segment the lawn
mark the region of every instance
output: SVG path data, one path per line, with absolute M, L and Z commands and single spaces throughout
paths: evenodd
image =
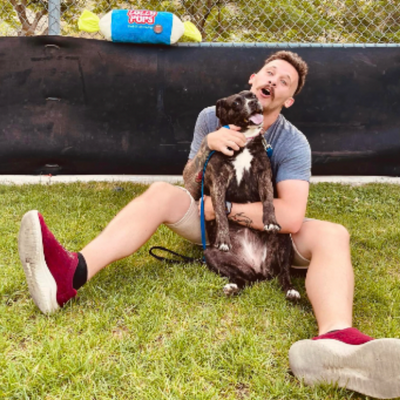
M 160 245 L 190 256 L 201 256 L 200 250 L 181 239 L 164 227 L 160 228 L 148 244 L 134 255 L 105 269 L 79 291 L 79 296 L 51 317 L 41 314 L 30 298 L 17 251 L 17 235 L 22 214 L 31 209 L 39 209 L 54 233 L 66 248 L 77 251 L 102 230 L 109 220 L 128 202 L 146 189 L 145 185 L 115 182 L 11 186 L 0 186 L 1 211 L 0 312 L 0 399 L 153 399 L 364 399 L 368 397 L 330 386 L 306 387 L 289 373 L 288 350 L 295 341 L 315 336 L 317 332 L 312 310 L 304 290 L 304 278 L 294 278 L 295 287 L 301 292 L 302 300 L 294 305 L 287 301 L 275 280 L 254 285 L 233 298 L 226 298 L 221 291 L 225 281 L 200 264 L 167 265 L 148 256 L 149 246 Z M 399 211 L 400 186 L 379 184 L 351 187 L 342 184 L 312 184 L 307 217 L 330 220 L 345 225 L 352 236 L 352 258 L 356 276 L 354 326 L 373 337 L 400 337 L 400 271 L 399 267 L 400 245 Z

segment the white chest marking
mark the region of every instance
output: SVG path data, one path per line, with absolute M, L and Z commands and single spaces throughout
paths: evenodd
M 245 148 L 243 152 L 236 157 L 236 159 L 232 162 L 236 172 L 237 182 L 239 186 L 241 184 L 240 183 L 243 177 L 244 171 L 245 170 L 249 170 L 251 165 L 251 162 L 253 157 L 247 148 Z
M 245 230 L 245 235 L 241 238 L 242 252 L 241 257 L 246 260 L 247 263 L 251 265 L 254 270 L 259 274 L 262 270 L 262 266 L 264 263 L 267 256 L 267 246 L 265 246 L 257 240 L 255 240 L 254 234 L 250 234 L 249 230 Z

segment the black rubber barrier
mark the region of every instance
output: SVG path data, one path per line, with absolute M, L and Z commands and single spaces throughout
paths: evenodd
M 271 46 L 150 46 L 113 43 L 102 41 L 51 36 L 25 38 L 0 38 L 0 174 L 180 174 L 187 160 L 195 122 L 200 111 L 220 98 L 246 88 L 249 76 L 263 65 L 264 59 L 278 48 Z M 305 89 L 296 99 L 295 105 L 284 113 L 309 139 L 313 152 L 313 175 L 400 175 L 400 47 L 290 47 L 309 63 L 310 73 Z

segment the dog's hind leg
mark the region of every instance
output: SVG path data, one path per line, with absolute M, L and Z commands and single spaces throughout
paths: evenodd
M 207 265 L 210 269 L 220 275 L 229 279 L 229 284 L 225 285 L 224 292 L 227 295 L 231 295 L 240 291 L 248 282 L 257 280 L 253 269 L 237 257 L 237 255 L 233 251 L 225 253 L 221 253 L 218 249 L 209 246 L 204 253 Z
M 276 256 L 276 260 L 278 265 L 278 279 L 287 299 L 293 301 L 299 300 L 301 296 L 299 292 L 293 288 L 290 275 L 290 269 L 293 257 L 293 251 L 291 239 L 289 235 L 278 235 L 277 239 L 279 243 L 280 242 Z
M 229 297 L 239 293 L 240 291 L 240 290 L 239 286 L 235 283 L 228 283 L 223 287 L 223 291 L 225 295 Z

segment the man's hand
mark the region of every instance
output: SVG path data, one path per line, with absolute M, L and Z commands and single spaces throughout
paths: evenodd
M 215 218 L 215 214 L 212 203 L 211 198 L 211 197 L 205 195 L 203 196 L 204 206 L 204 216 L 206 221 L 214 220 Z M 201 201 L 199 201 L 199 207 L 198 205 L 199 215 L 201 215 Z
M 246 138 L 240 131 L 240 127 L 233 125 L 229 125 L 230 129 L 225 128 L 223 127 L 207 135 L 207 142 L 209 149 L 221 152 L 228 156 L 233 156 L 234 152 L 245 146 L 246 142 Z

